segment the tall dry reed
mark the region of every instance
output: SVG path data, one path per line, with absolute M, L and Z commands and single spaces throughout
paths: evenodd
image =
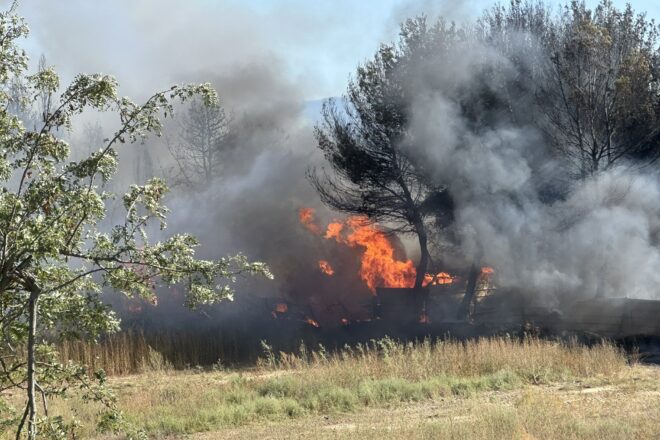
M 266 348 L 267 356 L 258 363 L 264 369 L 292 369 L 330 376 L 339 383 L 351 382 L 353 377 L 368 377 L 376 379 L 395 377 L 408 380 L 422 380 L 441 375 L 464 377 L 475 377 L 507 370 L 533 382 L 558 379 L 567 376 L 583 376 L 606 375 L 619 371 L 628 365 L 628 358 L 622 350 L 611 343 L 605 342 L 592 346 L 583 345 L 574 341 L 562 342 L 529 337 L 523 339 L 504 337 L 493 337 L 464 341 L 427 339 L 420 343 L 400 343 L 388 338 L 352 347 L 346 347 L 339 352 L 329 353 L 322 347 L 312 352 L 303 346 L 296 354 L 286 353 L 274 353 Z

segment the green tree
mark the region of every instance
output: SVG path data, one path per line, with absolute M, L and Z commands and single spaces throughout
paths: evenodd
M 117 83 L 112 77 L 104 75 L 78 75 L 58 98 L 59 78 L 53 69 L 41 66 L 37 74 L 27 75 L 27 57 L 16 41 L 28 34 L 28 27 L 12 9 L 0 15 L 0 209 L 0 390 L 22 389 L 26 391 L 25 407 L 11 413 L 6 402 L 0 401 L 3 416 L 11 415 L 0 423 L 17 426 L 16 438 L 36 438 L 37 434 L 63 438 L 71 427 L 61 419 L 47 416 L 47 397 L 63 393 L 74 384 L 86 390 L 86 397 L 107 403 L 109 411 L 102 420 L 104 428 L 117 428 L 121 419 L 110 396 L 86 376 L 83 368 L 58 364 L 50 342 L 60 338 L 91 338 L 117 329 L 118 319 L 100 300 L 100 291 L 107 287 L 132 295 L 152 297 L 157 283 L 185 285 L 188 305 L 215 303 L 232 295 L 231 285 L 236 275 L 244 273 L 270 275 L 265 264 L 248 262 L 242 255 L 214 260 L 203 260 L 195 258 L 196 238 L 186 234 L 175 234 L 162 241 L 151 243 L 146 235 L 152 224 L 164 230 L 167 210 L 162 203 L 168 189 L 162 180 L 152 179 L 143 185 L 133 185 L 121 199 L 125 212 L 124 221 L 105 231 L 98 226 L 115 196 L 104 189 L 117 167 L 119 145 L 133 142 L 161 130 L 160 115 L 171 116 L 174 101 L 184 102 L 196 96 L 206 105 L 217 105 L 216 93 L 207 85 L 177 86 L 154 94 L 141 105 L 117 94 Z M 71 128 L 72 118 L 87 109 L 117 113 L 120 127 L 101 148 L 79 162 L 70 159 L 70 146 L 55 134 Z M 44 110 L 42 123 L 34 130 L 24 127 L 19 118 L 8 110 L 13 105 L 11 87 L 17 81 L 28 89 L 26 106 L 45 98 L 50 104 Z

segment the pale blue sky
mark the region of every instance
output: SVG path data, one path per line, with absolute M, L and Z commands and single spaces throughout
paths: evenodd
M 447 16 L 458 21 L 472 18 L 494 2 L 484 0 L 468 1 L 398 0 L 125 0 L 67 0 L 66 2 L 22 1 L 20 9 L 33 31 L 28 48 L 34 59 L 42 52 L 67 77 L 78 71 L 101 71 L 116 74 L 129 94 L 139 93 L 147 83 L 150 90 L 173 81 L 186 80 L 202 72 L 224 72 L 259 62 L 274 63 L 283 76 L 299 87 L 305 99 L 316 99 L 340 94 L 344 90 L 347 78 L 358 63 L 371 56 L 380 42 L 390 41 L 396 37 L 399 22 L 407 17 L 421 13 Z M 649 16 L 660 18 L 660 0 L 639 0 L 631 2 L 637 11 L 648 11 Z M 625 0 L 614 0 L 615 5 L 624 6 Z

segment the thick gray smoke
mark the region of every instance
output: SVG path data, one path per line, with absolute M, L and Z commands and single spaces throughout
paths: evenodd
M 315 208 L 316 220 L 321 227 L 336 216 L 322 206 L 316 194 L 305 178 L 306 169 L 323 161 L 312 134 L 313 123 L 304 117 L 303 100 L 295 87 L 278 74 L 276 66 L 260 64 L 217 77 L 212 82 L 221 95 L 224 106 L 232 115 L 231 129 L 235 136 L 235 146 L 224 159 L 226 163 L 224 174 L 206 188 L 196 192 L 183 188 L 175 189 L 168 203 L 173 213 L 169 221 L 171 231 L 188 231 L 200 237 L 203 243 L 201 251 L 204 256 L 215 258 L 240 251 L 251 259 L 267 262 L 275 276 L 274 281 L 250 278 L 239 283 L 239 299 L 250 298 L 258 303 L 263 298 L 292 299 L 310 307 L 310 315 L 322 317 L 326 308 L 338 305 L 358 312 L 360 301 L 369 300 L 370 294 L 357 275 L 358 263 L 354 251 L 312 233 L 301 224 L 298 215 L 300 208 Z M 329 277 L 320 271 L 318 263 L 321 259 L 330 261 L 338 276 Z
M 487 79 L 478 73 L 491 68 L 506 75 L 508 62 L 475 42 L 443 54 L 441 60 L 426 60 L 412 78 L 411 93 L 412 123 L 410 148 L 431 169 L 437 182 L 447 186 L 456 203 L 455 231 L 460 245 L 455 257 L 495 267 L 499 287 L 520 290 L 544 305 L 554 305 L 560 297 L 582 298 L 607 297 L 658 298 L 660 251 L 657 246 L 660 232 L 660 187 L 656 175 L 635 170 L 632 166 L 614 168 L 591 178 L 566 185 L 562 196 L 550 203 L 544 195 L 544 183 L 560 177 L 561 164 L 552 159 L 540 133 L 530 126 L 508 122 L 495 124 L 488 129 L 465 118 L 455 98 L 461 91 L 488 88 L 495 91 L 500 83 L 484 84 Z M 438 67 L 429 74 L 429 65 Z
M 126 93 L 136 96 L 178 82 L 211 81 L 218 91 L 225 109 L 232 114 L 237 148 L 227 157 L 226 175 L 199 192 L 175 190 L 168 204 L 173 211 L 168 232 L 188 231 L 200 237 L 202 256 L 217 257 L 238 251 L 269 264 L 276 276 L 275 282 L 250 279 L 241 284 L 241 296 L 305 299 L 319 310 L 338 302 L 353 310 L 369 294 L 357 276 L 354 252 L 314 236 L 299 224 L 297 210 L 303 207 L 316 208 L 321 225 L 335 216 L 320 206 L 319 199 L 304 177 L 306 169 L 323 161 L 317 150 L 310 121 L 305 116 L 304 100 L 320 77 L 347 75 L 333 71 L 350 56 L 350 64 L 361 61 L 342 45 L 327 58 L 315 45 L 321 40 L 332 46 L 337 33 L 344 33 L 350 7 L 336 7 L 331 15 L 327 7 L 312 15 L 294 13 L 296 7 L 281 8 L 268 20 L 234 2 L 221 7 L 220 21 L 211 21 L 204 6 L 174 2 L 119 2 L 120 8 L 107 1 L 92 6 L 80 0 L 67 4 L 49 4 L 27 12 L 48 58 L 69 78 L 77 71 L 102 71 L 117 73 Z M 656 245 L 660 233 L 658 177 L 624 168 L 613 169 L 567 188 L 563 197 L 550 204 L 543 195 L 546 182 L 556 180 L 555 170 L 563 168 L 552 159 L 542 135 L 529 125 L 500 123 L 486 130 L 465 119 L 454 98 L 461 90 L 489 87 L 497 90 L 498 84 L 484 84 L 483 68 L 491 66 L 505 77 L 514 70 L 489 49 L 475 44 L 431 60 L 409 78 L 412 114 L 410 130 L 412 152 L 428 164 L 439 184 L 447 184 L 456 204 L 455 232 L 459 238 L 458 250 L 447 257 L 468 265 L 476 259 L 495 268 L 500 287 L 518 289 L 550 306 L 561 296 L 659 298 L 660 254 Z M 173 165 L 170 154 L 159 140 L 129 151 L 118 187 L 164 173 Z M 446 8 L 447 3 L 406 2 L 393 13 L 397 22 L 413 13 L 426 12 L 464 18 L 468 8 Z M 280 60 L 293 41 L 305 43 L 296 56 L 302 58 L 314 54 L 317 66 L 296 69 Z M 365 45 L 364 24 L 351 20 L 351 45 Z M 318 259 L 333 261 L 338 275 L 330 280 L 318 271 Z M 83 41 L 70 29 L 82 26 L 89 38 Z M 121 23 L 104 34 L 101 21 Z M 298 6 L 304 2 L 289 0 L 286 5 Z

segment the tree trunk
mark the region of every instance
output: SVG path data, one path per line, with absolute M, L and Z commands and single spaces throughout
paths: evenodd
M 421 255 L 419 263 L 416 269 L 416 276 L 415 280 L 414 289 L 418 291 L 423 287 L 423 283 L 426 275 L 429 261 L 428 240 L 425 228 L 422 222 L 419 222 L 416 227 L 420 248 Z
M 36 389 L 36 373 L 35 369 L 36 365 L 35 353 L 36 345 L 36 332 L 38 308 L 39 291 L 35 290 L 30 293 L 28 308 L 29 318 L 27 353 L 27 384 L 28 406 L 28 439 L 33 440 L 37 438 L 37 401 L 35 393 Z
M 465 320 L 469 317 L 470 307 L 472 303 L 476 289 L 477 282 L 481 271 L 478 262 L 474 261 L 470 269 L 468 276 L 467 284 L 465 294 L 460 305 L 459 306 L 457 315 L 457 319 L 461 320 Z

